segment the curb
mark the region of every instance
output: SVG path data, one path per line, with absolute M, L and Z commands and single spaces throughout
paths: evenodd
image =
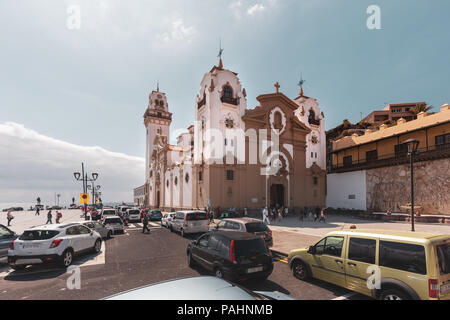
M 288 253 L 286 253 L 276 250 L 270 249 L 271 252 L 277 255 L 279 255 L 287 257 L 288 255 Z

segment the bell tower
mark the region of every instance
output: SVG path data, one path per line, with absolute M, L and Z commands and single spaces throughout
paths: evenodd
M 168 110 L 168 106 L 166 94 L 159 91 L 159 83 L 156 91 L 152 91 L 149 97 L 149 101 L 148 106 L 144 115 L 144 122 L 146 129 L 146 181 L 149 181 L 149 170 L 151 163 L 151 158 L 154 148 L 154 144 L 156 136 L 161 136 L 166 137 L 166 141 L 170 141 L 170 125 L 172 121 L 172 114 Z

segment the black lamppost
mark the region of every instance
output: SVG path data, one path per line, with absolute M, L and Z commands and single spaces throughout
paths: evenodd
M 411 182 L 411 216 L 412 230 L 410 231 L 415 231 L 414 223 L 415 223 L 414 202 L 414 155 L 418 153 L 418 149 L 419 141 L 414 139 L 410 139 L 404 142 L 405 145 L 406 143 L 408 150 L 408 154 L 410 157 Z
M 90 182 L 96 181 L 98 177 L 98 173 L 92 173 L 92 178 L 88 178 L 87 172 L 86 174 L 84 171 L 84 163 L 82 163 L 82 173 L 76 172 L 74 174 L 75 179 L 78 181 L 82 181 L 83 183 L 83 193 L 86 193 L 87 191 L 87 183 Z M 88 220 L 87 213 L 87 207 L 85 202 L 84 205 L 84 210 L 85 220 Z

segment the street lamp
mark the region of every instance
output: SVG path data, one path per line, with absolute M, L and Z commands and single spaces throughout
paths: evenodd
M 87 193 L 86 192 L 89 186 L 87 184 L 88 182 L 92 182 L 96 181 L 99 175 L 98 173 L 92 173 L 92 178 L 88 178 L 87 172 L 85 175 L 84 168 L 84 163 L 82 163 L 82 173 L 76 172 L 73 173 L 74 176 L 77 181 L 82 181 L 83 183 L 83 193 Z M 87 207 L 85 202 L 84 204 L 84 212 L 85 218 L 87 221 Z
M 414 202 L 414 165 L 413 167 L 414 159 L 414 155 L 419 153 L 418 152 L 419 141 L 414 139 L 410 139 L 404 142 L 405 145 L 406 143 L 408 150 L 408 154 L 410 157 L 411 182 L 411 216 L 412 230 L 410 231 L 415 231 L 414 223 L 415 223 Z

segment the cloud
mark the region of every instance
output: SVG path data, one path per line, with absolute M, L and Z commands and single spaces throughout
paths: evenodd
M 256 13 L 264 11 L 267 8 L 264 5 L 259 3 L 252 6 L 247 9 L 247 14 L 250 15 L 254 15 Z
M 170 31 L 161 33 L 157 35 L 157 39 L 163 42 L 167 43 L 173 41 L 185 41 L 190 42 L 196 32 L 196 28 L 193 26 L 187 26 L 184 21 L 182 17 L 174 17 L 170 23 Z
M 97 182 L 101 187 L 103 202 L 132 201 L 132 192 L 133 188 L 143 184 L 145 172 L 145 159 L 124 154 L 112 152 L 96 146 L 83 146 L 73 144 L 46 136 L 13 122 L 0 123 L 0 203 L 23 203 L 34 202 L 39 195 L 42 199 L 44 204 L 53 204 L 55 192 L 61 194 L 60 203 L 68 206 L 73 196 L 78 202 L 79 194 L 82 190 L 82 184 L 74 179 L 73 172 L 81 171 L 81 162 L 85 163 L 85 169 L 89 173 L 96 172 L 100 174 Z

